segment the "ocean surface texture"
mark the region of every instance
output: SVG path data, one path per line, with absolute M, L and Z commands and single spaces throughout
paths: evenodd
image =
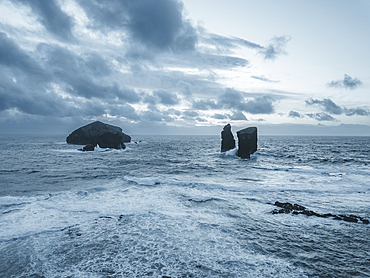
M 125 150 L 110 150 L 98 149 L 92 152 L 77 151 L 81 146 L 65 144 L 65 136 L 2 136 L 0 141 L 0 277 L 237 277 L 370 277 L 370 224 L 350 222 L 300 214 L 272 214 L 276 201 L 295 203 L 320 214 L 355 215 L 370 220 L 370 137 L 259 137 L 258 150 L 250 159 L 239 159 L 235 150 L 220 154 L 220 136 L 134 136 Z

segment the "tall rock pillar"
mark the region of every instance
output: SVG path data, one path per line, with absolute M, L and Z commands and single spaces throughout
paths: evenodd
M 221 140 L 222 138 L 221 145 L 221 152 L 225 152 L 227 151 L 235 148 L 235 140 L 231 131 L 231 126 L 232 125 L 228 124 L 226 125 L 225 125 L 222 132 L 221 133 Z
M 250 127 L 244 129 L 237 132 L 238 142 L 239 147 L 238 148 L 238 156 L 242 158 L 250 158 L 250 154 L 254 153 L 257 149 L 257 128 L 255 127 Z

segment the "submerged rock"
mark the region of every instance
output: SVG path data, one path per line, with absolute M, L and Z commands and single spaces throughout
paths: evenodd
M 237 132 L 238 140 L 238 156 L 242 158 L 250 158 L 250 154 L 253 154 L 257 149 L 257 127 L 248 127 Z
M 228 124 L 226 125 L 225 125 L 222 132 L 221 133 L 221 152 L 225 152 L 227 151 L 235 148 L 235 140 L 233 135 L 231 131 L 231 126 L 232 125 Z
M 97 145 L 90 144 L 88 144 L 81 149 L 78 150 L 85 151 L 94 151 L 94 150 L 96 146 Z
M 353 215 L 335 215 L 330 213 L 324 214 L 320 214 L 307 209 L 303 206 L 296 204 L 286 203 L 282 203 L 278 201 L 276 201 L 274 205 L 279 207 L 282 209 L 276 209 L 270 212 L 273 214 L 279 214 L 284 213 L 286 214 L 291 213 L 295 215 L 302 214 L 308 216 L 314 216 L 324 218 L 332 218 L 335 220 L 343 220 L 343 221 L 356 223 L 360 221 L 364 224 L 369 224 L 369 220 L 363 218 L 359 216 Z
M 95 146 L 99 145 L 102 148 L 111 148 L 120 149 L 125 148 L 124 142 L 130 142 L 132 138 L 121 131 L 123 130 L 119 127 L 103 123 L 99 121 L 94 122 L 79 128 L 72 132 L 66 139 L 67 143 L 72 144 L 87 145 L 81 150 L 88 151 L 94 150 Z

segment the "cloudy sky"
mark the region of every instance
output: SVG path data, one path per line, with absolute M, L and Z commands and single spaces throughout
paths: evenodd
M 67 134 L 81 125 L 97 120 L 121 126 L 127 134 L 219 134 L 223 125 L 230 123 L 235 131 L 246 126 L 257 126 L 262 134 L 370 135 L 370 64 L 369 60 L 370 0 L 328 0 L 324 1 L 264 0 L 257 1 L 247 0 L 63 0 L 0 0 L 0 133 L 50 133 Z

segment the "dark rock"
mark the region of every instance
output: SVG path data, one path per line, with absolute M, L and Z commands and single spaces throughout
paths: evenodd
M 123 142 L 122 134 L 116 133 L 107 132 L 99 136 L 97 140 L 97 144 L 102 148 L 110 148 L 121 149 L 125 149 L 125 146 Z
M 307 209 L 303 206 L 296 204 L 294 204 L 293 207 L 294 210 L 297 210 L 302 211 Z
M 289 203 L 283 203 L 276 201 L 275 204 L 277 206 L 283 208 L 287 211 L 290 212 L 294 210 L 298 211 L 302 211 L 307 209 L 303 206 L 296 204 L 293 205 Z
M 235 140 L 233 135 L 231 131 L 231 126 L 232 125 L 228 124 L 226 125 L 225 125 L 222 132 L 221 133 L 221 152 L 225 152 L 227 151 L 235 148 Z
M 298 213 L 303 214 L 307 216 L 318 216 L 320 215 L 312 211 L 308 210 L 304 210 Z
M 95 147 L 97 146 L 92 144 L 88 144 L 81 149 L 78 150 L 82 151 L 94 151 Z
M 237 132 L 238 140 L 238 156 L 242 158 L 250 158 L 250 154 L 253 154 L 257 149 L 257 128 L 255 127 L 249 127 L 244 129 Z
M 291 213 L 294 215 L 302 214 L 308 216 L 314 216 L 324 218 L 332 217 L 335 220 L 342 220 L 348 222 L 358 223 L 359 219 L 362 223 L 367 224 L 369 224 L 369 220 L 363 218 L 355 215 L 335 215 L 330 213 L 324 214 L 320 214 L 310 210 L 308 210 L 303 206 L 296 204 L 286 203 L 282 203 L 278 201 L 277 200 L 274 204 L 274 205 L 279 207 L 282 209 L 275 209 L 270 213 L 275 214 L 279 214 L 284 213 L 286 214 Z
M 99 144 L 100 148 L 115 148 L 117 149 L 124 148 L 124 142 L 131 142 L 131 137 L 123 133 L 120 127 L 114 126 L 98 121 L 94 122 L 79 128 L 72 132 L 66 139 L 67 143 L 73 144 L 86 145 L 91 145 L 95 146 Z
M 344 216 L 342 217 L 344 221 L 348 222 L 352 222 L 357 223 L 358 221 L 358 219 L 354 217 L 350 216 Z

